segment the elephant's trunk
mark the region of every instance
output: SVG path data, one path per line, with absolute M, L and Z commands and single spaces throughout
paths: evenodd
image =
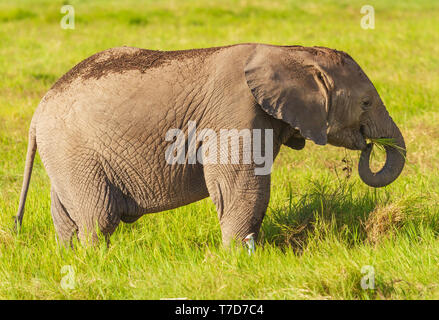
M 367 145 L 366 149 L 362 151 L 359 162 L 358 169 L 360 177 L 364 183 L 372 187 L 376 187 L 376 188 L 385 186 L 391 183 L 399 176 L 403 169 L 405 163 L 406 147 L 403 137 L 399 129 L 391 119 L 392 127 L 390 136 L 386 137 L 392 139 L 397 147 L 385 146 L 386 154 L 386 161 L 384 166 L 379 172 L 373 173 L 370 168 L 370 157 L 373 146 L 371 143 Z

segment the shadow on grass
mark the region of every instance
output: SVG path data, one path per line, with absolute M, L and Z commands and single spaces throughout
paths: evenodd
M 318 240 L 330 236 L 335 237 L 348 244 L 353 245 L 363 242 L 367 239 L 366 222 L 371 212 L 379 205 L 385 206 L 389 201 L 390 195 L 384 190 L 355 188 L 357 183 L 344 180 L 335 184 L 331 181 L 311 181 L 312 187 L 303 195 L 294 197 L 290 187 L 288 200 L 284 204 L 270 208 L 262 227 L 262 242 L 273 244 L 282 247 L 291 247 L 300 252 L 311 239 Z

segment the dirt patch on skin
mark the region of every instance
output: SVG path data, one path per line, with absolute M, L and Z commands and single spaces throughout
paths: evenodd
M 200 49 L 195 49 L 175 51 L 161 51 L 151 50 L 129 47 L 119 47 L 106 50 L 95 54 L 84 60 L 78 64 L 69 71 L 56 82 L 51 89 L 60 90 L 75 79 L 79 77 L 83 79 L 89 79 L 91 78 L 98 79 L 110 73 L 121 73 L 130 70 L 137 70 L 143 73 L 152 68 L 156 68 L 172 61 L 193 58 L 200 58 L 200 63 L 208 56 L 217 51 L 231 46 L 224 46 L 222 47 L 216 47 Z
M 283 47 L 296 49 L 300 50 L 305 51 L 317 57 L 323 57 L 327 58 L 333 62 L 335 64 L 344 65 L 346 60 L 349 60 L 354 61 L 350 55 L 342 51 L 339 51 L 335 49 L 331 49 L 326 47 L 316 46 L 310 47 L 306 47 L 294 45 L 292 46 L 285 46 Z

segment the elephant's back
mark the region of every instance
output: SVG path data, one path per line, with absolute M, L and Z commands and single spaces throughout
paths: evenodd
M 97 80 L 103 77 L 111 74 L 128 72 L 129 71 L 137 71 L 141 73 L 145 73 L 152 69 L 158 68 L 176 61 L 182 61 L 188 59 L 198 59 L 201 63 L 205 58 L 218 51 L 220 51 L 231 46 L 171 51 L 166 51 L 152 50 L 125 46 L 123 47 L 117 47 L 105 50 L 97 53 L 80 62 L 65 74 L 52 86 L 51 91 L 61 91 L 74 81 L 80 79 L 84 81 L 91 79 Z

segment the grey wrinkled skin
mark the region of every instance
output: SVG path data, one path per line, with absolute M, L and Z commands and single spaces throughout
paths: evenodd
M 166 52 L 123 47 L 103 51 L 81 62 L 60 79 L 45 95 L 34 114 L 29 131 L 29 144 L 21 198 L 16 223 L 21 224 L 34 156 L 37 148 L 51 182 L 52 216 L 59 239 L 68 243 L 76 234 L 82 242 L 96 241 L 98 229 L 109 238 L 120 221 L 132 223 L 144 214 L 168 210 L 194 202 L 210 196 L 217 208 L 224 244 L 228 244 L 232 238 L 242 239 L 250 233 L 258 234 L 269 201 L 270 191 L 270 175 L 255 175 L 255 164 L 167 164 L 164 152 L 171 142 L 165 140 L 166 131 L 176 128 L 185 131 L 187 138 L 188 121 L 196 121 L 197 129 L 209 128 L 218 133 L 220 129 L 273 129 L 274 144 L 273 156 L 277 155 L 282 144 L 298 150 L 305 146 L 305 138 L 321 145 L 329 144 L 367 151 L 365 138 L 394 137 L 405 148 L 402 136 L 390 117 L 373 85 L 358 65 L 346 53 L 321 47 L 279 46 L 256 44 L 241 44 L 226 47 Z M 361 168 L 366 183 L 379 186 L 391 183 L 399 174 L 404 163 L 393 155 L 383 175 L 372 173 L 367 165 L 369 157 L 366 153 Z

